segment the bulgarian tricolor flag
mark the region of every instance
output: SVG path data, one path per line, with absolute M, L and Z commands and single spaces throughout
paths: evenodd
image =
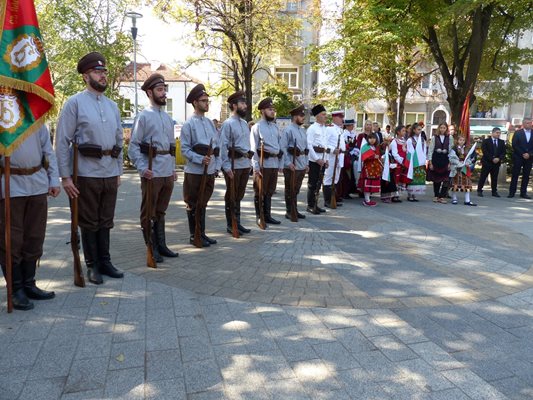
M 423 144 L 423 140 L 420 136 L 416 142 L 416 147 L 413 146 L 413 142 L 414 138 L 408 140 L 407 155 L 403 162 L 404 166 L 408 169 L 407 176 L 408 179 L 413 179 L 414 169 L 420 166 L 425 165 L 426 161 L 425 150 Z
M 48 64 L 43 49 L 43 43 L 39 28 L 33 0 L 0 0 L 0 155 L 8 156 L 29 136 L 39 129 L 43 123 L 47 113 L 54 106 L 54 91 Z
M 360 156 L 361 161 L 363 162 L 369 158 L 374 156 L 376 154 L 369 144 L 365 139 L 362 143 L 361 147 Z
M 389 150 L 389 146 L 387 146 L 384 157 L 383 168 L 382 176 L 382 180 L 389 182 L 391 181 L 390 162 Z
M 357 162 L 357 171 L 360 172 L 361 172 L 362 168 L 363 154 L 364 150 L 367 153 L 370 148 L 367 141 L 365 137 L 363 137 L 361 142 L 361 146 L 358 159 Z

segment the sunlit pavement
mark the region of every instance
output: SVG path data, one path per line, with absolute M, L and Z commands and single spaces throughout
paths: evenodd
M 38 275 L 39 286 L 58 293 L 53 301 L 36 302 L 34 311 L 5 313 L 5 290 L 2 286 L 0 313 L 0 399 L 335 399 L 532 399 L 533 393 L 533 230 L 531 214 L 533 201 L 491 197 L 488 190 L 483 198 L 472 197 L 479 207 L 459 205 L 433 203 L 429 193 L 419 203 L 381 204 L 374 208 L 363 207 L 359 199 L 345 200 L 343 207 L 293 223 L 284 218 L 282 178 L 274 202 L 274 217 L 283 222 L 262 232 L 255 226 L 250 185 L 243 206 L 243 223 L 254 231 L 236 240 L 225 232 L 222 179 L 216 180 L 216 190 L 207 212 L 207 233 L 219 243 L 203 250 L 190 247 L 181 183 L 177 184 L 167 218 L 167 244 L 181 256 L 165 260 L 156 271 L 145 266 L 145 248 L 138 224 L 140 195 L 138 175 L 129 172 L 123 176 L 112 237 L 112 261 L 127 273 L 123 280 L 106 279 L 105 285 L 77 288 L 72 285 L 72 264 L 69 244 L 69 212 L 65 195 L 51 200 L 45 254 Z M 305 190 L 300 195 L 300 211 L 305 212 Z

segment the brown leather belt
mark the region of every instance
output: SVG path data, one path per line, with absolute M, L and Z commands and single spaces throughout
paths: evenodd
M 296 148 L 296 156 L 298 157 L 302 155 L 308 155 L 309 151 L 307 148 L 303 150 L 301 150 L 298 148 Z M 294 155 L 295 148 L 293 147 L 289 147 L 287 150 L 290 155 Z
M 321 147 L 315 146 L 313 146 L 313 149 L 315 152 L 320 154 L 325 152 L 326 150 L 326 149 Z
M 15 167 L 10 168 L 10 173 L 13 175 L 31 175 L 41 170 L 44 167 L 41 165 L 29 168 L 13 168 Z M 5 172 L 5 168 L 1 167 L 0 168 L 0 174 L 6 173 Z

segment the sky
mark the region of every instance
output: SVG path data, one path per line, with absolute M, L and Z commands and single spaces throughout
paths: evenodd
M 187 35 L 192 35 L 192 28 L 176 22 L 166 23 L 156 17 L 150 6 L 135 10 L 143 14 L 143 18 L 137 20 L 138 34 L 137 38 L 138 42 L 138 54 L 137 58 L 138 62 L 150 62 L 157 67 L 160 63 L 164 63 L 173 67 L 178 67 L 185 66 L 187 57 L 194 55 L 194 49 L 187 43 L 185 39 Z M 189 75 L 203 82 L 216 79 L 213 69 L 206 65 L 201 65 L 188 68 L 185 72 Z M 132 25 L 127 24 L 128 28 Z

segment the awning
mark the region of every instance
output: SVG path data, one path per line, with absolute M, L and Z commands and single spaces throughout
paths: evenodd
M 474 126 L 470 126 L 470 131 L 471 135 L 477 136 L 486 135 L 490 135 L 492 131 L 493 128 L 499 128 L 503 134 L 507 133 L 507 128 L 503 125 L 489 125 L 485 126 L 477 125 L 472 125 Z

